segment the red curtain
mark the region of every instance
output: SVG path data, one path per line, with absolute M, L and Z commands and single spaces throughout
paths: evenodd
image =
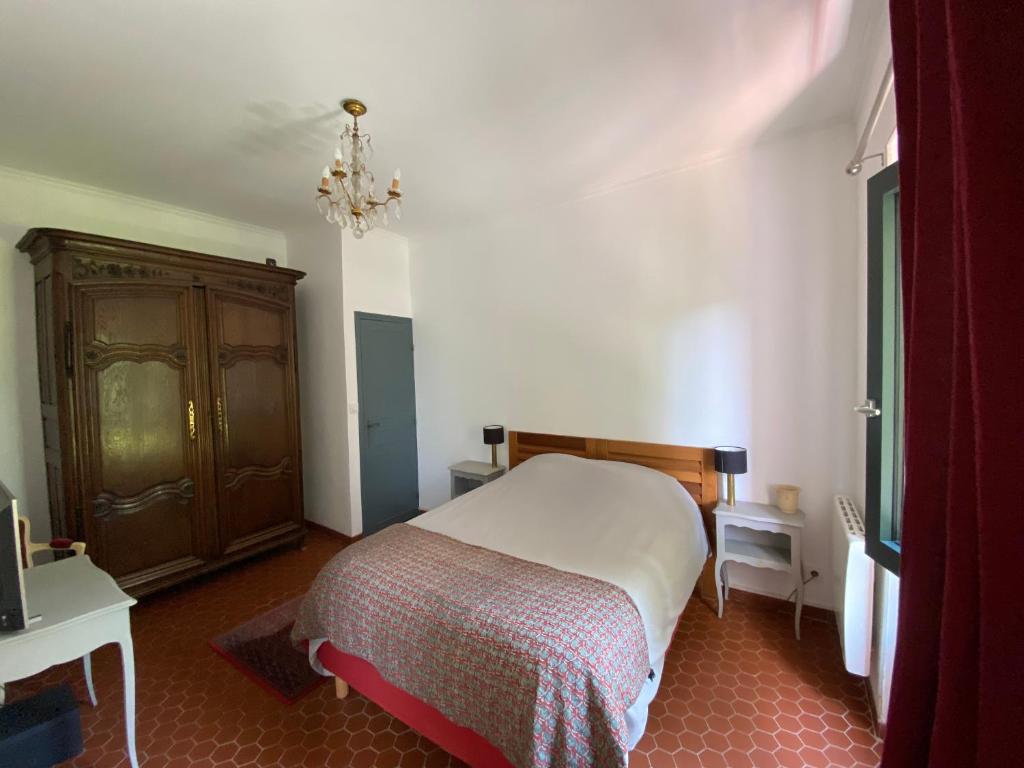
M 906 375 L 906 480 L 897 649 L 883 768 L 923 767 L 1024 766 L 1024 387 L 1024 2 L 1017 0 L 890 0 L 899 138 Z

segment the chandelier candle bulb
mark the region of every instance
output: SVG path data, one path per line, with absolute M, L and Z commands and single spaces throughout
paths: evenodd
M 400 169 L 396 169 L 391 184 L 391 189 L 397 191 L 399 190 L 400 182 L 400 178 L 401 174 Z

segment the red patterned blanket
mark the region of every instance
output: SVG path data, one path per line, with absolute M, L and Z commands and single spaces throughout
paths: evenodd
M 326 637 L 337 649 L 370 661 L 387 681 L 441 711 L 448 719 L 486 737 L 517 767 L 566 766 L 625 766 L 628 731 L 624 715 L 638 695 L 649 672 L 648 649 L 640 616 L 626 592 L 608 583 L 500 554 L 401 523 L 343 549 L 320 573 L 304 602 L 291 637 L 295 643 Z

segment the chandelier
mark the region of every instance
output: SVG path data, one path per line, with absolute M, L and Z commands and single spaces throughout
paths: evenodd
M 365 233 L 378 226 L 388 226 L 388 207 L 391 203 L 395 219 L 401 219 L 400 171 L 396 169 L 384 200 L 377 199 L 374 186 L 375 180 L 373 173 L 366 168 L 366 161 L 374 154 L 370 134 L 360 133 L 359 118 L 367 112 L 366 106 L 358 99 L 346 99 L 341 103 L 342 109 L 353 117 L 352 125 L 346 124 L 334 154 L 333 164 L 324 166 L 316 200 L 317 208 L 328 221 L 352 230 L 354 237 L 362 238 Z

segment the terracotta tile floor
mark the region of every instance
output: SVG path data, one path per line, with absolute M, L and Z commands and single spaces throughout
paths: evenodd
M 208 639 L 304 591 L 322 564 L 341 546 L 336 538 L 313 530 L 304 551 L 284 551 L 217 574 L 192 585 L 146 599 L 133 610 L 138 696 L 138 752 L 143 768 L 167 766 L 447 766 L 458 762 L 354 692 L 344 703 L 335 700 L 332 685 L 324 685 L 290 708 L 282 705 L 215 654 L 207 645 Z M 877 766 L 881 747 L 871 732 L 864 683 L 844 673 L 834 627 L 822 620 L 804 621 L 802 643 L 792 636 L 792 608 L 735 592 L 721 621 L 700 601 L 690 601 L 666 663 L 665 679 L 651 708 L 648 732 L 630 758 L 630 766 L 693 766 L 739 768 L 746 766 Z M 94 670 L 99 706 L 88 706 L 80 663 L 64 665 L 8 687 L 10 701 L 60 681 L 70 680 L 80 700 L 86 752 L 72 763 L 76 766 L 126 766 L 120 664 L 116 650 L 108 647 L 94 653 Z

